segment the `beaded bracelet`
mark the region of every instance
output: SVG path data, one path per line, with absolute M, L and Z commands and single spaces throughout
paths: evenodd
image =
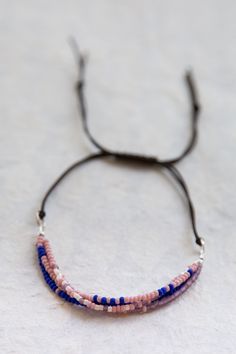
M 57 179 L 49 189 L 43 198 L 40 209 L 37 213 L 37 220 L 39 227 L 39 232 L 36 244 L 39 262 L 40 267 L 44 278 L 51 290 L 64 300 L 72 304 L 93 310 L 114 313 L 146 312 L 147 310 L 157 308 L 170 302 L 179 296 L 192 285 L 199 275 L 202 268 L 204 257 L 204 242 L 203 238 L 199 236 L 196 225 L 195 212 L 187 186 L 181 174 L 174 165 L 181 160 L 191 151 L 195 144 L 197 137 L 197 121 L 200 110 L 193 78 L 191 72 L 187 72 L 186 77 L 186 82 L 189 90 L 191 102 L 192 133 L 189 142 L 184 150 L 178 157 L 167 160 L 161 160 L 154 156 L 147 156 L 122 152 L 113 151 L 102 146 L 92 135 L 89 130 L 87 123 L 87 116 L 84 93 L 85 79 L 84 81 L 85 67 L 85 57 L 81 55 L 75 42 L 73 42 L 73 48 L 78 59 L 79 69 L 79 79 L 76 87 L 82 119 L 84 131 L 91 142 L 98 148 L 98 152 L 93 153 L 81 160 L 76 162 L 64 171 Z M 195 242 L 200 248 L 199 257 L 182 273 L 174 278 L 164 286 L 145 294 L 134 296 L 123 296 L 115 298 L 107 297 L 94 294 L 88 294 L 76 289 L 69 283 L 61 272 L 54 258 L 49 241 L 45 237 L 45 207 L 48 198 L 61 181 L 74 169 L 94 160 L 111 158 L 115 161 L 140 163 L 145 167 L 157 167 L 166 169 L 182 189 L 187 201 L 192 228 L 195 238 Z

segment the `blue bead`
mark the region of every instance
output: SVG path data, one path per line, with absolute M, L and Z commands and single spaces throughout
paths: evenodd
M 98 295 L 94 295 L 93 298 L 93 302 L 97 304 L 99 303 L 97 301 Z
M 161 290 L 164 296 L 167 292 L 167 291 L 165 287 L 162 287 Z
M 101 303 L 102 305 L 106 305 L 107 304 L 107 300 L 106 297 L 102 297 L 101 299 Z
M 192 269 L 189 268 L 187 271 L 190 275 L 191 277 L 193 274 L 193 273 Z
M 125 304 L 124 297 L 120 297 L 119 301 L 120 303 L 120 305 L 124 305 Z
M 47 254 L 46 253 L 44 247 L 40 246 L 39 248 L 38 246 L 38 255 L 42 256 Z
M 170 292 L 169 290 L 170 294 L 173 294 L 174 289 L 174 285 L 173 284 L 169 284 Z
M 110 305 L 112 306 L 116 305 L 116 303 L 115 298 L 111 298 L 110 301 Z

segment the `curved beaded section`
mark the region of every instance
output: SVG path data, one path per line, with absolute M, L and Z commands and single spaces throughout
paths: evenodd
M 61 298 L 75 305 L 83 306 L 96 311 L 104 311 L 114 313 L 143 312 L 166 304 L 176 298 L 189 288 L 197 278 L 202 268 L 202 259 L 198 260 L 188 267 L 187 271 L 176 277 L 168 284 L 165 286 L 149 293 L 136 296 L 113 298 L 96 295 L 89 295 L 73 288 L 61 273 L 54 259 L 49 241 L 45 238 L 43 234 L 40 234 L 37 239 L 36 245 L 38 254 L 39 264 L 44 278 L 49 287 Z

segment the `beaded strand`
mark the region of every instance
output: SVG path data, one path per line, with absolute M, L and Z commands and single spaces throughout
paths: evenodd
M 148 293 L 136 296 L 113 298 L 103 296 L 86 294 L 76 289 L 66 280 L 65 276 L 61 273 L 53 255 L 50 244 L 43 234 L 39 234 L 36 244 L 38 255 L 39 263 L 44 279 L 53 292 L 54 292 L 62 299 L 75 305 L 82 306 L 95 311 L 103 311 L 111 313 L 145 312 L 148 310 L 164 305 L 175 299 L 189 288 L 199 275 L 202 267 L 202 259 L 200 258 L 189 266 L 187 270 L 175 278 L 168 284 L 158 289 Z

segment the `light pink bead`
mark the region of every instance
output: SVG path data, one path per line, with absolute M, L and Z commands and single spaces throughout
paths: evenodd
M 146 312 L 147 311 L 147 307 L 145 306 L 143 306 L 142 311 L 142 312 Z
M 156 299 L 159 295 L 159 292 L 157 291 L 153 291 L 152 295 L 152 299 Z
M 124 312 L 129 312 L 130 308 L 128 304 L 127 305 L 123 305 L 125 309 Z
M 69 296 L 73 291 L 73 290 L 69 284 L 65 289 L 66 293 L 68 293 Z
M 116 307 L 116 312 L 119 313 L 121 312 L 121 307 L 122 306 L 118 305 Z
M 130 304 L 130 310 L 134 311 L 133 310 L 135 309 L 135 305 L 134 304 Z
M 95 308 L 96 304 L 92 303 L 91 303 L 90 307 L 93 311 Z
M 142 295 L 140 300 L 144 302 L 147 301 L 147 295 L 145 294 L 143 295 Z
M 122 313 L 126 311 L 126 305 L 121 305 L 120 308 L 120 312 L 122 312 Z

